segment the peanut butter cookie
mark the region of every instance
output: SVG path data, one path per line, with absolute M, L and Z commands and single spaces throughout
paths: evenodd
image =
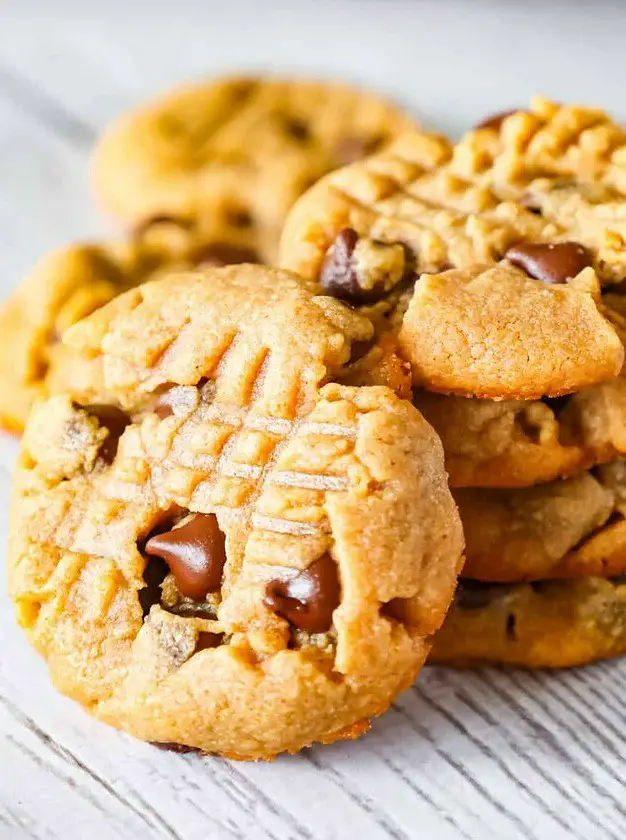
M 125 241 L 73 246 L 45 257 L 0 309 L 0 425 L 10 431 L 21 433 L 33 401 L 38 397 L 66 390 L 80 395 L 83 385 L 91 378 L 88 362 L 69 351 L 61 342 L 61 336 L 66 329 L 122 292 L 174 269 L 199 265 L 220 265 L 256 261 L 256 255 L 234 236 L 229 242 L 208 237 L 193 224 L 163 217 L 150 220 Z
M 467 541 L 466 560 L 463 573 L 468 578 L 490 582 L 510 582 L 586 576 L 612 576 L 626 572 L 626 464 L 622 459 L 596 468 L 592 473 L 584 472 L 572 478 L 515 490 L 467 488 L 454 490 L 454 497 L 459 507 Z
M 413 401 L 442 438 L 451 487 L 523 487 L 568 476 L 626 454 L 626 379 L 620 377 L 557 399 L 498 401 L 449 397 L 420 390 L 414 392 Z M 378 359 L 373 359 L 373 364 L 379 365 Z
M 94 188 L 101 203 L 116 216 L 135 225 L 156 214 L 167 214 L 221 229 L 226 239 L 234 227 L 245 233 L 248 243 L 266 263 L 275 261 L 280 231 L 286 214 L 295 199 L 323 174 L 371 153 L 416 124 L 405 112 L 382 98 L 347 86 L 327 82 L 251 77 L 227 77 L 178 89 L 120 118 L 108 129 L 96 150 L 93 165 Z
M 292 274 L 252 265 L 173 275 L 126 292 L 69 330 L 64 339 L 91 363 L 94 403 L 59 395 L 37 405 L 26 429 L 16 475 L 11 524 L 10 587 L 19 619 L 33 645 L 46 658 L 55 685 L 101 719 L 150 741 L 177 744 L 239 758 L 266 758 L 316 742 L 356 736 L 416 677 L 453 595 L 463 547 L 460 520 L 447 486 L 441 443 L 417 410 L 386 387 L 353 387 L 336 384 L 355 344 L 372 339 L 371 321 L 331 298 L 311 295 Z M 109 399 L 97 404 L 103 382 Z
M 465 580 L 459 586 L 454 603 L 441 631 L 437 634 L 429 663 L 458 667 L 475 667 L 492 664 L 512 665 L 530 668 L 555 668 L 579 666 L 626 653 L 626 576 L 612 578 L 586 577 L 573 580 L 551 581 L 511 585 L 477 583 Z

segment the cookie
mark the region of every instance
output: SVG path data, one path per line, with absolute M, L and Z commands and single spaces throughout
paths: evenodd
M 568 280 L 580 266 L 570 264 L 570 253 L 581 246 L 560 244 L 531 246 L 521 246 L 508 250 L 508 259 L 491 267 L 481 266 L 422 276 L 417 283 L 399 333 L 399 343 L 403 356 L 411 362 L 414 385 L 442 393 L 497 399 L 536 399 L 542 396 L 555 397 L 613 378 L 620 372 L 624 359 L 623 343 L 599 305 L 599 286 L 592 268 L 584 268 Z M 560 255 L 553 262 L 550 257 L 558 250 Z M 525 267 L 519 269 L 514 259 Z
M 455 600 L 442 629 L 436 636 L 429 663 L 460 667 L 475 667 L 492 664 L 510 665 L 531 668 L 554 668 L 571 667 L 626 654 L 626 578 L 622 576 L 609 579 L 598 577 L 510 585 L 504 584 L 486 584 L 464 581 L 459 586 Z
M 415 121 L 393 104 L 380 97 L 347 86 L 325 82 L 254 77 L 226 77 L 178 89 L 120 118 L 108 129 L 95 151 L 93 166 L 94 191 L 104 207 L 121 219 L 134 224 L 160 213 L 197 221 L 202 226 L 208 224 L 229 233 L 233 227 L 244 230 L 250 246 L 268 263 L 274 263 L 282 222 L 293 201 L 323 174 L 376 151 L 400 133 L 416 126 Z
M 127 241 L 73 246 L 45 257 L 0 310 L 0 425 L 7 430 L 21 433 L 33 401 L 38 397 L 66 390 L 80 395 L 83 384 L 90 379 L 89 365 L 63 346 L 59 338 L 67 328 L 124 291 L 159 276 L 168 270 L 202 264 L 213 265 L 254 261 L 256 255 L 235 238 L 228 242 L 208 238 L 192 224 L 182 224 L 173 219 L 155 218 L 138 229 Z
M 532 401 L 512 400 L 499 401 L 450 397 L 418 390 L 413 393 L 413 403 L 434 427 L 442 439 L 451 487 L 523 487 L 572 475 L 626 453 L 626 380 L 622 376 L 564 397 Z
M 618 460 L 568 479 L 516 490 L 468 488 L 454 490 L 454 496 L 461 514 L 467 543 L 466 558 L 463 574 L 468 578 L 490 582 L 510 582 L 586 576 L 611 576 L 626 572 L 626 463 Z
M 240 758 L 266 758 L 319 741 L 356 736 L 415 678 L 453 595 L 463 544 L 461 524 L 447 484 L 440 441 L 416 409 L 385 387 L 352 387 L 336 384 L 355 344 L 372 338 L 370 321 L 332 298 L 311 295 L 294 275 L 261 267 L 241 266 L 173 275 L 128 291 L 69 330 L 64 339 L 92 362 L 95 400 L 102 380 L 112 398 L 106 403 L 77 402 L 62 394 L 37 405 L 26 429 L 16 474 L 11 523 L 10 590 L 29 640 L 47 660 L 55 685 L 101 719 L 150 741 L 174 743 Z

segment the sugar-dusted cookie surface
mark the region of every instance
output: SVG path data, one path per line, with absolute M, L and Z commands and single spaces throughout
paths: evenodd
M 626 463 L 620 459 L 567 479 L 520 489 L 491 489 L 467 488 L 454 490 L 454 496 L 461 514 L 467 543 L 466 558 L 463 574 L 468 578 L 491 582 L 515 582 L 553 578 L 571 578 L 590 575 L 611 576 L 626 573 Z
M 510 665 L 529 668 L 554 668 L 579 666 L 626 653 L 626 577 L 584 577 L 579 579 L 518 584 L 488 584 L 463 581 L 460 585 L 453 605 L 441 631 L 437 634 L 429 663 L 458 667 L 478 667 L 491 664 Z
M 452 597 L 464 547 L 460 521 L 446 482 L 441 443 L 417 410 L 386 387 L 352 387 L 335 384 L 351 354 L 351 345 L 371 339 L 372 323 L 334 299 L 311 295 L 292 274 L 258 267 L 240 266 L 172 276 L 127 292 L 72 328 L 65 339 L 91 361 L 97 398 L 102 381 L 111 397 L 106 404 L 78 403 L 61 394 L 36 406 L 25 433 L 16 477 L 11 524 L 10 587 L 20 621 L 33 644 L 47 660 L 55 685 L 102 719 L 151 742 L 171 742 L 240 758 L 265 758 L 318 741 L 357 736 L 416 677 Z
M 229 232 L 234 226 L 243 230 L 252 246 L 266 262 L 274 262 L 283 218 L 297 197 L 322 175 L 377 150 L 401 133 L 417 125 L 406 113 L 384 98 L 339 83 L 250 77 L 224 77 L 177 89 L 121 117 L 108 129 L 95 152 L 93 167 L 94 188 L 101 203 L 119 218 L 136 224 L 158 213 L 196 219 Z
M 78 394 L 91 375 L 88 363 L 78 358 L 61 343 L 61 336 L 67 328 L 126 290 L 162 275 L 169 270 L 200 265 L 221 265 L 255 261 L 256 255 L 235 235 L 228 242 L 192 224 L 162 217 L 149 220 L 124 241 L 72 246 L 44 257 L 8 300 L 0 306 L 0 425 L 10 431 L 21 432 L 33 402 L 38 397 L 65 390 Z

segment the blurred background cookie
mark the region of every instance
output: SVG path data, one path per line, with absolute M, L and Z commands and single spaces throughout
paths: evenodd
M 381 149 L 402 132 L 417 125 L 406 112 L 380 96 L 339 83 L 235 75 L 180 88 L 119 118 L 106 132 L 93 155 L 93 186 L 101 206 L 126 223 L 136 225 L 156 214 L 196 221 L 202 231 L 204 225 L 221 228 L 223 239 L 230 240 L 232 229 L 263 262 L 274 262 L 283 220 L 294 201 L 323 174 Z

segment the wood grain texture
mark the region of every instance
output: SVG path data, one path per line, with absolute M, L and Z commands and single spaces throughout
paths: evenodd
M 0 840 L 96 838 L 100 840 L 300 839 L 427 840 L 623 840 L 625 834 L 626 660 L 558 674 L 486 671 L 475 674 L 429 669 L 360 742 L 312 749 L 268 764 L 245 764 L 162 752 L 99 724 L 51 689 L 44 665 L 29 648 L 15 624 L 2 579 L 0 603 Z M 115 113 L 177 80 L 240 67 L 258 67 L 359 80 L 396 94 L 414 106 L 426 123 L 457 132 L 484 115 L 523 101 L 533 92 L 600 103 L 626 115 L 619 76 L 608 69 L 622 66 L 622 19 L 617 4 L 543 3 L 531 11 L 529 3 L 458 0 L 449 3 L 354 0 L 298 0 L 260 5 L 252 1 L 164 3 L 132 4 L 0 0 L 0 289 L 5 295 L 44 251 L 112 228 L 91 204 L 86 180 L 89 154 L 95 136 Z M 6 534 L 10 472 L 17 444 L 0 436 L 0 533 Z

